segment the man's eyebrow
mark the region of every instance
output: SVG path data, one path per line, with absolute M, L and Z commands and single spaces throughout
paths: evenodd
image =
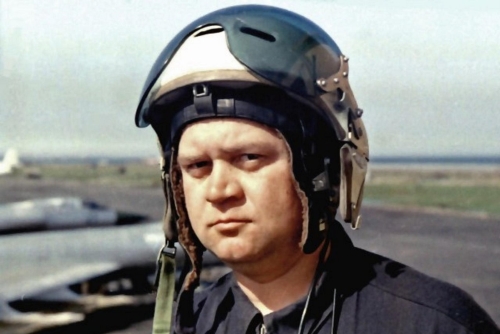
M 190 163 L 198 161 L 202 155 L 193 153 L 191 154 L 187 153 L 189 154 L 183 153 L 185 154 L 178 154 L 177 159 L 178 162 L 181 162 L 185 164 L 188 163 Z
M 265 141 L 253 141 L 251 142 L 239 143 L 235 143 L 229 147 L 225 147 L 221 148 L 221 152 L 225 154 L 234 154 L 249 153 L 253 153 L 265 151 L 268 151 L 275 146 Z

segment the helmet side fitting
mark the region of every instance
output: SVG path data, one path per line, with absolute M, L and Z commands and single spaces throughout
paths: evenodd
M 284 10 L 265 6 L 238 6 L 217 11 L 199 19 L 184 29 L 164 50 L 153 67 L 146 82 L 136 116 L 136 125 L 145 126 L 151 123 L 158 135 L 164 161 L 165 187 L 172 200 L 172 185 L 168 180 L 168 167 L 172 160 L 170 155 L 173 140 L 167 123 L 174 111 L 183 109 L 192 102 L 185 102 L 187 96 L 203 98 L 205 86 L 215 91 L 217 87 L 243 90 L 256 84 L 281 91 L 294 101 L 302 104 L 322 120 L 336 137 L 337 153 L 333 162 L 326 158 L 322 161 L 323 171 L 302 183 L 314 190 L 308 199 L 312 202 L 321 201 L 312 196 L 327 191 L 340 183 L 340 211 L 345 221 L 357 228 L 362 194 L 368 159 L 368 143 L 365 129 L 361 120 L 362 111 L 358 108 L 348 82 L 348 59 L 342 55 L 333 40 L 320 28 L 301 16 Z M 166 237 L 175 238 L 176 228 L 173 223 L 176 217 L 167 209 Z M 334 194 L 327 199 L 336 209 L 338 196 Z M 340 165 L 340 172 L 329 172 L 329 165 Z M 210 105 L 205 95 L 205 105 Z M 301 156 L 294 152 L 294 157 Z

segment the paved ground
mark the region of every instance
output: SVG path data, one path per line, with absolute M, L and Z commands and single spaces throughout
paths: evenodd
M 500 324 L 500 220 L 471 215 L 457 214 L 446 212 L 364 206 L 363 213 L 364 218 L 362 228 L 357 231 L 352 231 L 346 226 L 356 245 L 387 256 L 416 268 L 432 276 L 446 280 L 469 292 L 488 312 L 496 322 Z M 127 210 L 144 214 L 149 214 L 152 219 L 160 219 L 163 211 L 163 203 L 161 190 L 148 188 L 131 190 L 126 188 L 86 185 L 77 185 L 73 183 L 56 183 L 44 180 L 31 180 L 14 181 L 7 179 L 0 179 L 0 203 L 9 201 L 51 196 L 79 196 L 89 198 L 121 210 Z M 151 321 L 147 319 L 122 329 L 107 332 L 114 334 L 134 334 L 151 333 Z

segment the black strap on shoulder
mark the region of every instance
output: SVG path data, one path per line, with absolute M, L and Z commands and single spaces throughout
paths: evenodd
M 170 334 L 172 323 L 173 302 L 175 291 L 175 246 L 170 247 L 169 243 L 167 243 L 160 253 L 159 258 L 159 278 L 153 322 L 153 334 Z

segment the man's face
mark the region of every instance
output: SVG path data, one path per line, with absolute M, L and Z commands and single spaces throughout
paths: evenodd
M 251 121 L 218 118 L 200 121 L 190 125 L 184 131 L 180 140 L 178 155 L 178 163 L 181 168 L 186 207 L 194 230 L 203 245 L 227 263 L 258 263 L 263 259 L 271 259 L 280 260 L 280 257 L 294 257 L 302 251 L 299 245 L 302 228 L 302 206 L 296 190 L 288 148 L 276 131 Z

